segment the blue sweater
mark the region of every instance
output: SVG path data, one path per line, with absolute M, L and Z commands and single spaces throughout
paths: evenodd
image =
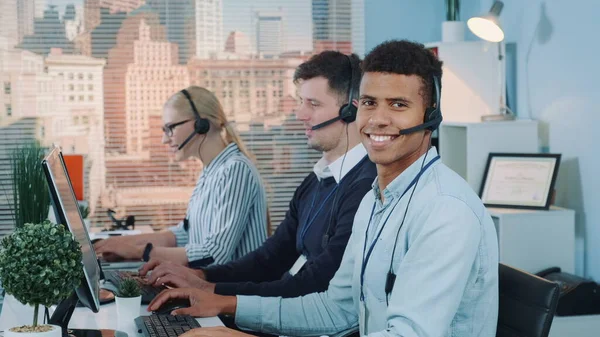
M 355 214 L 362 199 L 369 190 L 376 176 L 376 166 L 365 156 L 355 167 L 346 174 L 335 191 L 336 182 L 332 177 L 319 181 L 314 173 L 309 174 L 295 192 L 285 218 L 274 233 L 261 247 L 239 259 L 223 265 L 216 265 L 204 268 L 207 280 L 216 284 L 215 293 L 222 295 L 246 295 L 295 297 L 326 290 L 332 277 L 338 269 L 350 235 Z M 302 253 L 307 257 L 307 262 L 294 277 L 288 272 Z M 310 220 L 312 223 L 301 241 L 302 230 Z

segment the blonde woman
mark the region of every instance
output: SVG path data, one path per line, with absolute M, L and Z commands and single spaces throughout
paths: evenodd
M 147 260 L 154 258 L 197 267 L 215 263 L 222 264 L 239 258 L 259 247 L 266 238 L 267 222 L 266 196 L 259 174 L 239 136 L 227 120 L 220 103 L 213 93 L 204 88 L 192 86 L 173 95 L 166 103 L 163 110 L 164 132 L 162 142 L 168 146 L 178 162 L 195 157 L 202 162 L 204 167 L 199 177 L 189 203 L 185 220 L 168 230 L 156 233 L 111 238 L 97 242 L 94 247 L 97 254 L 103 254 L 106 259 Z

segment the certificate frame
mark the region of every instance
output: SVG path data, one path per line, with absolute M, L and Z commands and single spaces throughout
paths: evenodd
M 561 154 L 534 153 L 489 153 L 484 173 L 479 195 L 485 206 L 491 207 L 524 209 L 543 210 L 549 209 L 561 159 Z

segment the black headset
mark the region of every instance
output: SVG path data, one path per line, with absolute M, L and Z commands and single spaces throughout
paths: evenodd
M 406 135 L 423 130 L 428 130 L 433 131 L 437 129 L 441 123 L 443 119 L 441 111 L 440 103 L 441 97 L 440 90 L 440 81 L 438 77 L 434 75 L 433 78 L 433 82 L 434 90 L 433 94 L 435 95 L 434 99 L 435 105 L 431 107 L 426 108 L 424 116 L 424 121 L 423 123 L 413 127 L 401 130 L 399 133 L 401 135 Z
M 334 118 L 321 123 L 316 125 L 310 129 L 315 130 L 322 128 L 331 124 L 339 120 L 345 121 L 343 122 L 347 123 L 351 123 L 355 121 L 357 113 L 357 108 L 352 102 L 354 94 L 353 86 L 355 69 L 352 60 L 351 56 L 346 55 L 350 68 L 350 76 L 348 92 L 348 102 L 340 107 L 338 116 Z
M 208 133 L 210 129 L 210 124 L 209 120 L 201 117 L 198 112 L 189 92 L 185 89 L 181 90 L 181 92 L 188 100 L 193 111 L 195 116 L 194 128 L 194 132 L 192 132 L 178 148 L 180 151 L 196 134 L 200 134 L 200 135 Z

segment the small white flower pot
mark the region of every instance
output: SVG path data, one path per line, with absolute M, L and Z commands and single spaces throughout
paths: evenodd
M 85 219 L 83 219 L 85 225 L 88 231 L 90 230 L 91 224 L 91 220 L 87 218 Z
M 141 296 L 129 298 L 116 296 L 117 313 L 119 321 L 126 322 L 133 322 L 134 319 L 140 316 L 141 304 Z
M 54 325 L 50 325 L 53 329 L 49 331 L 45 332 L 15 332 L 10 329 L 5 330 L 4 335 L 6 337 L 62 337 L 62 332 L 61 327 Z M 47 325 L 49 324 L 39 324 L 42 325 Z

